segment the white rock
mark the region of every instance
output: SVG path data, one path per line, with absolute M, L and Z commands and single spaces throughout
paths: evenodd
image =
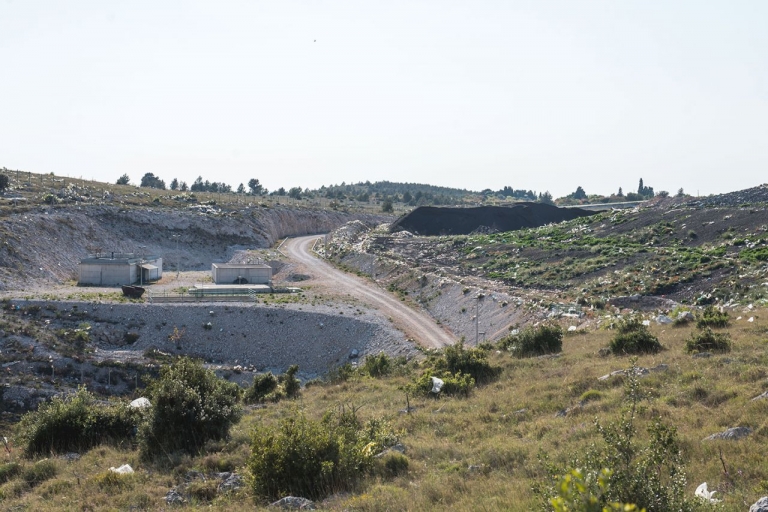
M 143 409 L 151 406 L 151 405 L 150 401 L 146 398 L 144 397 L 140 397 L 130 402 L 129 406 L 130 408 L 134 408 Z
M 577 331 L 577 327 L 572 325 L 568 327 L 568 332 L 572 332 Z

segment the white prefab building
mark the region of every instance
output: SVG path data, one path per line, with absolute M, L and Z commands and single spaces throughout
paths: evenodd
M 215 284 L 270 284 L 272 277 L 272 267 L 265 264 L 238 264 L 212 263 L 212 279 Z
M 132 253 L 100 253 L 81 260 L 79 267 L 79 277 L 78 284 L 85 285 L 116 286 L 147 283 L 158 280 L 162 277 L 162 258 L 152 255 L 136 256 Z

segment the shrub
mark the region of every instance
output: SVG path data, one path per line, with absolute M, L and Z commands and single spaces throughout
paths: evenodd
M 727 312 L 722 312 L 710 305 L 705 308 L 700 315 L 697 315 L 696 322 L 696 326 L 701 329 L 708 327 L 720 328 L 725 327 L 729 324 L 729 316 Z
M 500 348 L 508 350 L 516 357 L 520 358 L 531 357 L 548 354 L 558 353 L 562 351 L 563 330 L 559 325 L 553 324 L 548 324 L 535 327 L 530 327 L 525 329 L 518 334 L 510 336 L 500 342 Z
M 392 370 L 392 360 L 384 353 L 379 353 L 381 354 L 367 356 L 361 370 L 364 373 L 372 377 L 379 377 L 389 375 Z
M 97 488 L 104 492 L 111 494 L 134 488 L 135 476 L 134 474 L 120 474 L 110 470 L 108 470 L 98 474 L 93 477 L 93 482 Z
M 279 383 L 282 384 L 285 394 L 289 398 L 294 398 L 298 396 L 301 387 L 300 382 L 295 376 L 298 372 L 299 368 L 298 365 L 291 365 L 284 375 L 279 376 Z
M 501 374 L 501 368 L 492 366 L 488 360 L 486 351 L 480 348 L 465 348 L 463 341 L 452 346 L 445 347 L 443 354 L 443 359 L 436 367 L 442 367 L 450 373 L 455 375 L 462 374 L 469 376 L 477 383 L 486 383 L 495 380 Z
M 246 403 L 257 403 L 266 401 L 268 396 L 276 390 L 278 383 L 277 378 L 270 372 L 254 376 L 253 383 L 245 392 L 244 399 Z
M 180 358 L 171 365 L 161 369 L 160 376 L 151 382 L 147 389 L 147 394 L 152 404 L 146 420 L 139 429 L 139 438 L 142 459 L 152 459 L 161 454 L 169 454 L 176 451 L 184 451 L 194 455 L 210 440 L 219 440 L 227 437 L 232 424 L 240 419 L 241 409 L 238 403 L 239 399 L 240 389 L 237 385 L 218 378 L 213 372 L 204 368 L 201 363 L 185 358 Z
M 141 413 L 130 409 L 124 403 L 105 406 L 97 405 L 95 397 L 84 388 L 80 388 L 75 394 L 65 397 L 56 396 L 49 402 L 41 404 L 37 411 L 27 413 L 22 418 L 18 426 L 19 437 L 27 456 L 33 456 L 86 450 L 103 443 L 110 442 L 116 443 L 128 441 L 132 438 Z
M 58 469 L 54 461 L 49 459 L 43 459 L 25 468 L 21 473 L 21 477 L 24 482 L 31 487 L 34 487 L 54 477 L 57 473 Z
M 345 410 L 338 413 L 329 413 L 319 422 L 310 420 L 302 414 L 284 419 L 278 427 L 257 427 L 252 436 L 251 455 L 248 461 L 248 467 L 253 477 L 253 490 L 259 496 L 273 500 L 288 495 L 302 496 L 311 499 L 318 499 L 335 492 L 353 489 L 359 480 L 372 471 L 376 454 L 386 447 L 394 444 L 397 440 L 386 422 L 373 419 L 363 426 L 357 419 L 354 410 Z
M 643 325 L 641 320 L 637 317 L 629 317 L 620 321 L 617 328 L 617 332 L 611 341 L 609 347 L 612 353 L 617 355 L 628 354 L 655 353 L 663 349 L 657 337 L 650 333 L 647 326 Z
M 377 463 L 378 468 L 377 473 L 383 475 L 381 476 L 392 478 L 400 475 L 406 473 L 409 467 L 409 459 L 404 455 L 398 452 L 393 451 L 383 456 Z
M 690 337 L 686 340 L 685 350 L 689 353 L 708 352 L 718 352 L 723 353 L 730 352 L 731 348 L 731 344 L 730 335 L 726 333 L 715 333 L 708 327 L 697 333 L 692 333 Z
M 447 374 L 442 374 L 434 375 L 429 372 L 425 372 L 422 376 L 417 379 L 413 386 L 412 390 L 415 394 L 419 394 L 425 396 L 435 395 L 432 393 L 433 383 L 431 377 L 434 376 L 440 378 L 444 383 L 439 394 L 450 396 L 468 396 L 470 392 L 475 385 L 475 380 L 470 375 L 459 372 L 455 375 Z
M 0 485 L 10 480 L 20 473 L 21 469 L 21 464 L 14 462 L 2 464 L 0 466 Z
M 134 343 L 138 340 L 140 336 L 138 333 L 134 332 L 127 332 L 124 334 L 123 341 L 124 343 L 129 345 Z
M 604 393 L 597 390 L 591 389 L 586 391 L 581 395 L 579 399 L 581 403 L 587 403 L 593 401 L 598 401 L 604 399 Z

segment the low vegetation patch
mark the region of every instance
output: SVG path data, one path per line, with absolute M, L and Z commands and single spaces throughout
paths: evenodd
M 662 347 L 657 337 L 652 334 L 646 325 L 644 325 L 639 317 L 628 317 L 618 322 L 617 331 L 610 343 L 609 348 L 613 354 L 618 355 L 635 354 L 656 353 L 660 351 Z
M 301 496 L 316 500 L 332 493 L 351 490 L 374 469 L 375 455 L 397 442 L 397 438 L 385 421 L 373 419 L 364 424 L 359 421 L 354 408 L 343 407 L 340 411 L 327 413 L 321 421 L 314 421 L 299 413 L 282 421 L 278 427 L 258 426 L 253 433 L 248 467 L 253 477 L 253 489 L 256 495 L 271 500 L 288 495 Z M 395 467 L 403 464 L 393 463 Z
M 298 365 L 293 365 L 283 374 L 276 376 L 269 372 L 265 374 L 256 375 L 251 386 L 246 391 L 244 397 L 244 402 L 250 403 L 277 402 L 285 398 L 296 398 L 300 392 L 300 383 L 296 376 L 299 369 Z
M 724 311 L 720 311 L 712 305 L 706 307 L 696 319 L 696 326 L 701 329 L 709 327 L 720 328 L 728 326 L 730 320 L 728 313 Z
M 562 351 L 563 330 L 559 325 L 553 324 L 547 324 L 536 327 L 531 327 L 524 329 L 516 335 L 512 335 L 502 340 L 499 344 L 500 348 L 511 351 L 512 355 L 519 358 L 532 357 L 549 354 L 558 353 Z
M 49 402 L 42 403 L 37 410 L 24 415 L 18 425 L 19 438 L 25 454 L 30 457 L 86 450 L 103 443 L 125 443 L 131 440 L 139 418 L 138 413 L 129 409 L 126 404 L 98 405 L 94 395 L 81 387 L 74 395 L 64 397 L 56 396 Z
M 708 327 L 700 331 L 692 333 L 686 341 L 685 348 L 686 352 L 690 353 L 709 352 L 716 352 L 723 353 L 730 352 L 731 348 L 731 339 L 729 334 L 725 333 L 715 333 Z
M 637 367 L 633 361 L 632 367 L 626 372 L 627 378 L 624 391 L 624 405 L 617 419 L 608 423 L 596 421 L 596 428 L 602 440 L 602 444 L 594 446 L 582 456 L 575 456 L 569 463 L 571 468 L 579 468 L 577 474 L 579 485 L 575 490 L 577 495 L 593 503 L 593 508 L 579 507 L 572 510 L 611 510 L 610 505 L 615 502 L 633 504 L 649 512 L 682 511 L 697 510 L 699 504 L 686 496 L 686 484 L 685 467 L 676 428 L 654 418 L 646 425 L 647 437 L 642 437 L 637 424 L 647 394 L 641 389 Z M 547 505 L 555 504 L 557 511 L 558 496 L 568 501 L 575 496 L 562 486 L 564 480 L 573 483 L 573 470 L 551 466 L 548 467 L 554 485 L 548 488 L 539 486 L 537 490 L 542 496 Z M 566 507 L 558 510 L 571 510 Z

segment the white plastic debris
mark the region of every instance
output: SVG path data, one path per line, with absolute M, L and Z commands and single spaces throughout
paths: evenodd
M 710 503 L 718 503 L 722 500 L 713 498 L 713 496 L 717 491 L 708 491 L 708 486 L 706 481 L 698 486 L 695 492 L 696 496 Z
M 660 315 L 656 317 L 656 322 L 663 325 L 672 324 L 673 322 L 672 318 L 669 317 L 665 315 Z
M 431 392 L 436 394 L 440 392 L 444 384 L 443 380 L 436 377 L 431 377 L 432 382 L 433 386 L 431 390 Z
M 129 406 L 130 408 L 134 408 L 143 409 L 151 406 L 151 405 L 150 401 L 146 398 L 144 397 L 140 397 L 130 402 Z
M 577 327 L 572 325 L 568 327 L 568 332 L 573 332 L 577 331 Z
M 648 320 L 643 320 L 642 323 L 642 325 L 647 326 L 645 327 L 650 326 L 650 321 Z
M 120 474 L 131 474 L 135 472 L 129 464 L 125 464 L 117 468 L 113 467 L 109 467 L 109 471 Z
M 747 321 L 751 323 L 752 322 L 754 322 L 754 317 L 750 317 Z

